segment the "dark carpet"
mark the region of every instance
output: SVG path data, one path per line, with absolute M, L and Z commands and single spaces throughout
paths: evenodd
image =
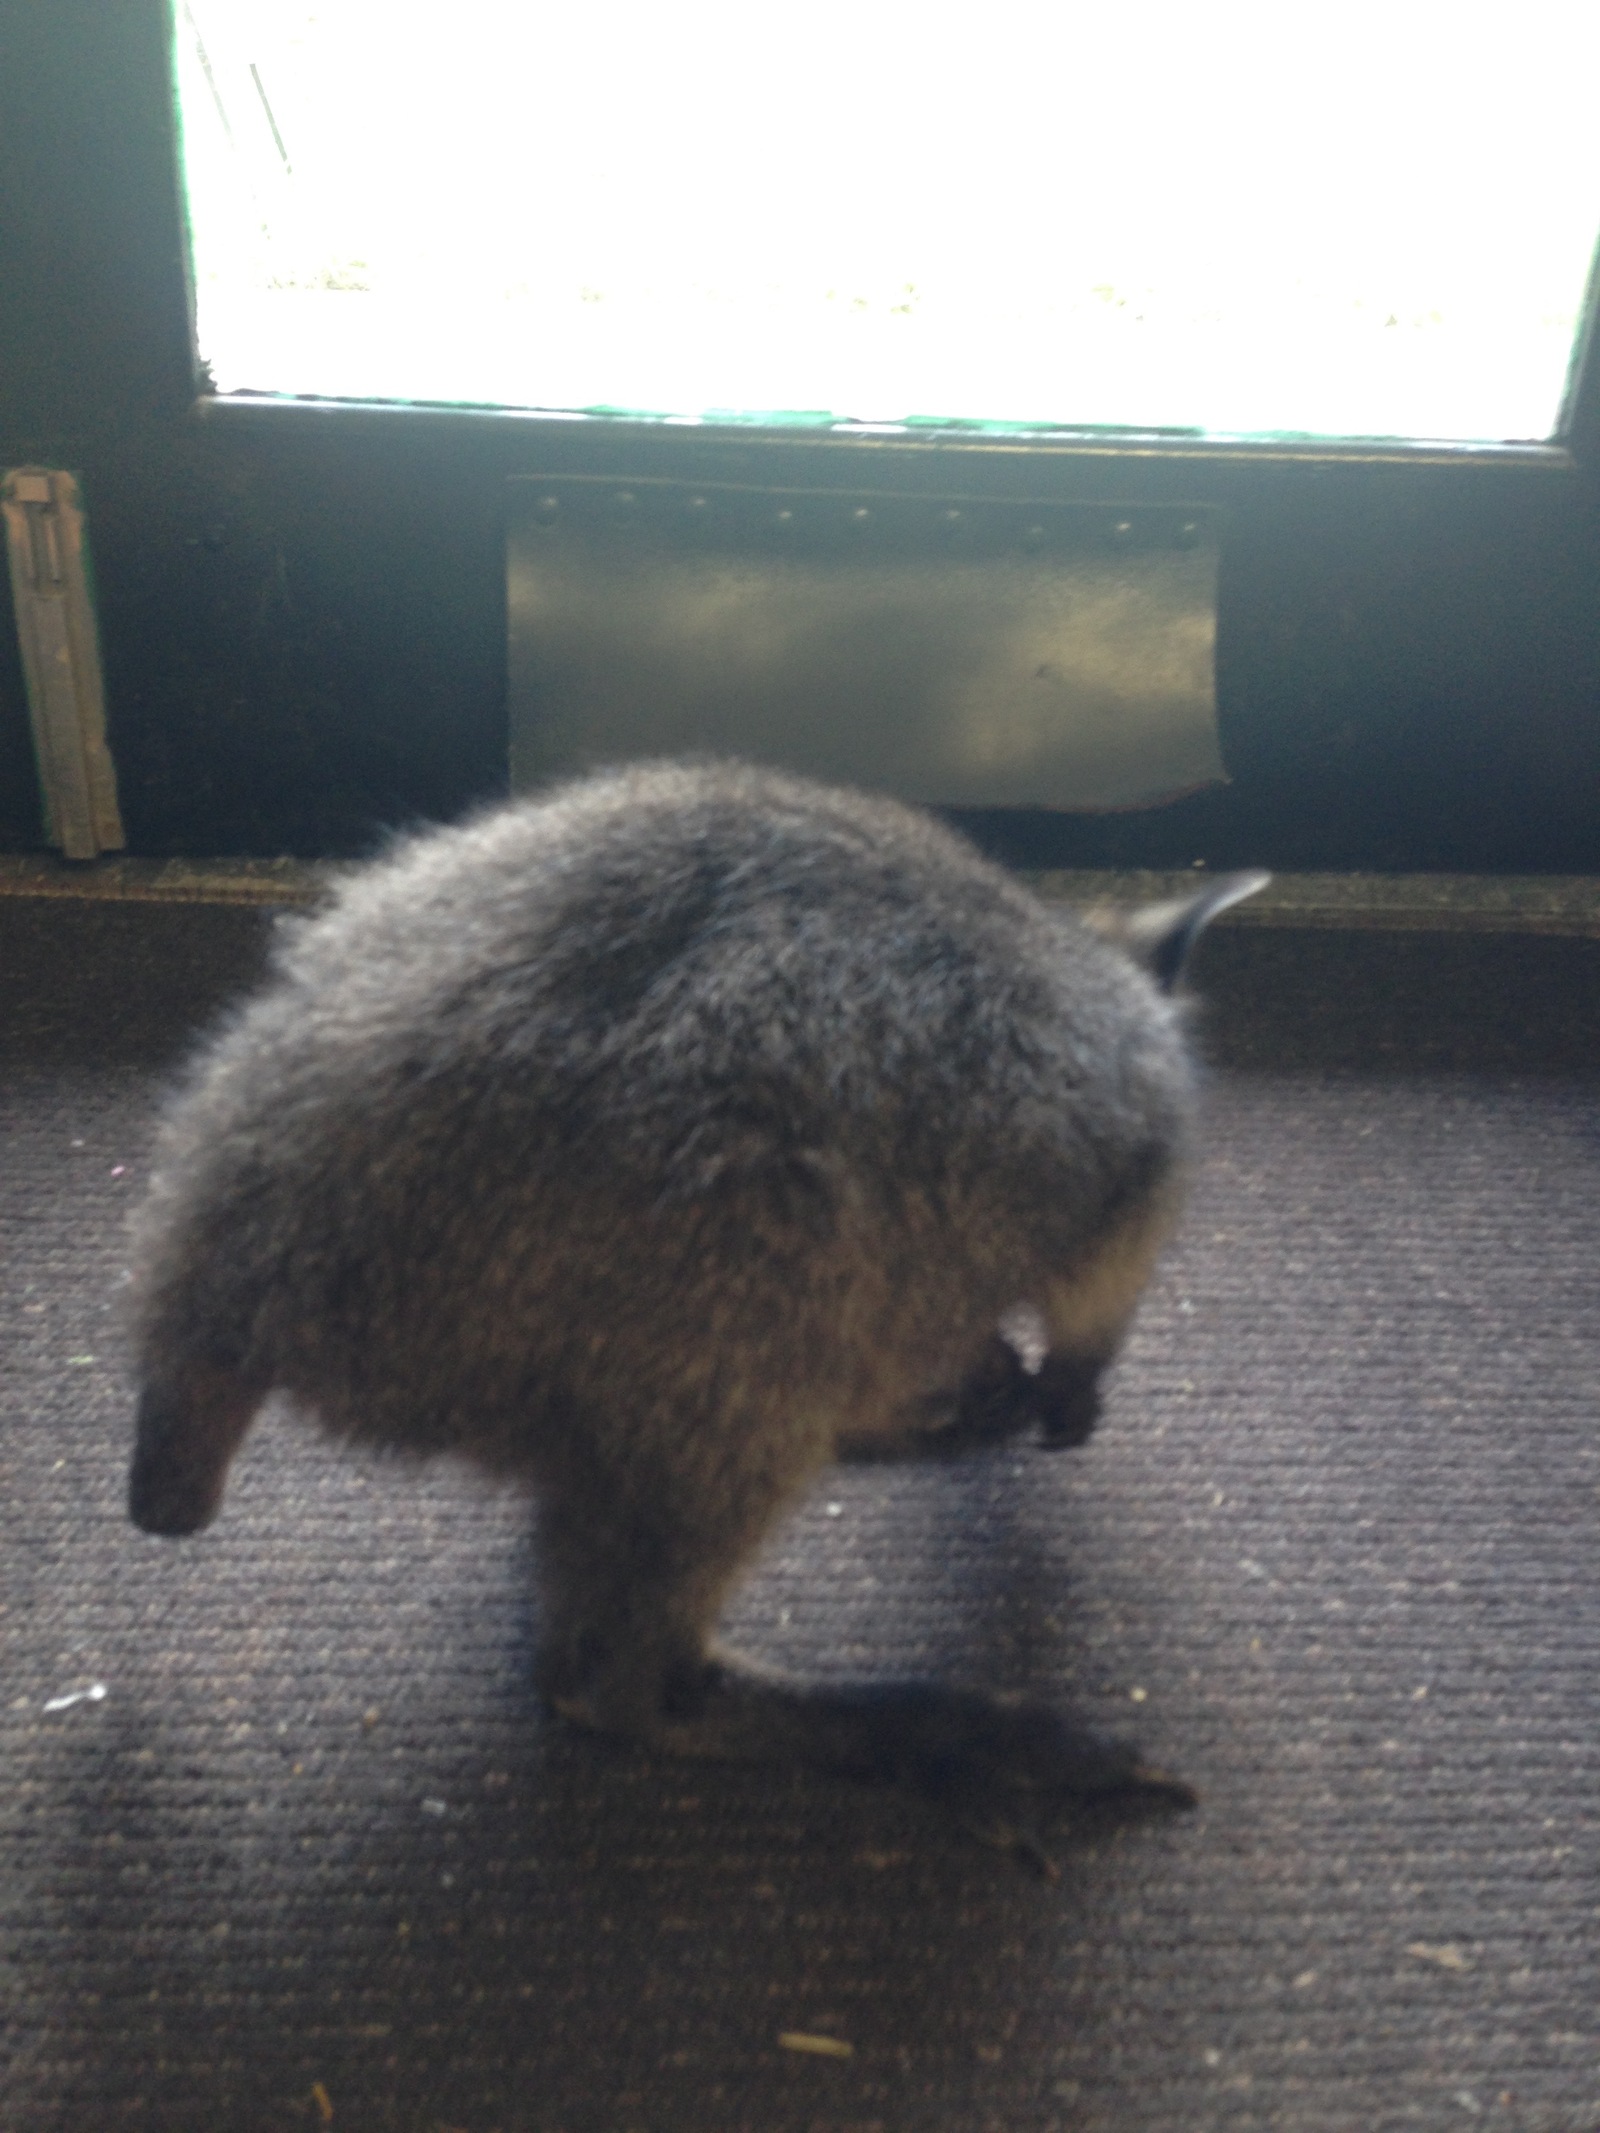
M 257 967 L 267 921 L 252 912 L 0 900 L 0 2124 L 6 2131 L 613 2133 L 1045 2133 L 1600 2128 L 1600 1327 L 1600 942 L 1219 932 L 1202 956 L 1211 1143 L 1189 1216 L 1145 1306 L 1100 1434 L 1087 1450 L 831 1480 L 777 1545 L 732 1625 L 752 1649 L 818 1671 L 924 1670 L 1045 1690 L 1131 1732 L 1204 1792 L 1197 1815 L 1064 1836 L 1054 1885 L 954 1833 L 913 1801 L 816 1781 L 657 1764 L 566 1736 L 532 1700 L 525 1513 L 466 1474 L 374 1466 L 269 1416 L 246 1449 L 221 1523 L 187 1544 L 142 1538 L 122 1518 L 128 1395 L 113 1328 L 123 1208 L 139 1187 L 154 1096 L 190 1029 Z

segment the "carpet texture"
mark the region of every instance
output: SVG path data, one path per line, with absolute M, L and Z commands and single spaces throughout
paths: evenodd
M 998 1454 L 958 1468 L 831 1477 L 777 1542 L 729 1626 L 751 1650 L 816 1671 L 918 1670 L 1045 1691 L 1128 1731 L 1204 1793 L 1196 1815 L 1065 1835 L 1054 1885 L 958 1836 L 913 1802 L 826 1782 L 663 1764 L 567 1736 L 534 1706 L 526 1513 L 467 1474 L 376 1465 L 269 1414 L 245 1450 L 220 1524 L 185 1544 L 144 1538 L 122 1516 L 129 1399 L 113 1319 L 124 1207 L 140 1187 L 155 1096 L 190 1030 L 257 969 L 269 922 L 260 913 L 4 900 L 0 903 L 0 2116 L 5 2133 L 566 2133 L 986 2133 L 1381 2133 L 1389 2127 L 1591 2133 L 1600 2125 L 1600 943 L 1219 932 L 1198 969 L 1211 1078 L 1208 1150 L 1188 1216 L 1141 1314 L 1097 1439 L 1078 1455 Z

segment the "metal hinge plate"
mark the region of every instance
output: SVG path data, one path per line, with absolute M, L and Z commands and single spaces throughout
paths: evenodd
M 102 674 L 86 555 L 84 517 L 76 480 L 63 470 L 27 467 L 9 471 L 0 483 L 18 634 L 40 781 L 46 839 L 71 859 L 88 859 L 125 845 L 114 770 L 106 739 Z

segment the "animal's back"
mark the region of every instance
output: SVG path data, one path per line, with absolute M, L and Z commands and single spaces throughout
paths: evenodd
M 925 815 L 744 766 L 662 764 L 592 779 L 411 844 L 345 883 L 328 912 L 291 930 L 272 986 L 204 1054 L 170 1114 L 138 1250 L 136 1315 L 148 1355 L 200 1351 L 248 1381 L 291 1390 L 335 1429 L 425 1449 L 459 1446 L 497 1464 L 535 1466 L 556 1414 L 605 1429 L 647 1389 L 656 1416 L 743 1404 L 751 1427 L 841 1435 L 858 1435 L 959 1378 L 1006 1308 L 1072 1271 L 1152 1196 L 1182 1148 L 1188 1070 L 1169 1006 L 1127 957 L 1037 901 Z

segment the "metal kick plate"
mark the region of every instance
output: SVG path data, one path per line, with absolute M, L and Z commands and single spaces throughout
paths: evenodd
M 529 478 L 509 484 L 509 670 L 512 786 L 518 789 L 603 762 L 690 751 L 735 754 L 936 804 L 1103 810 L 1152 805 L 1225 779 L 1216 723 L 1214 672 L 1218 554 L 1215 514 L 1188 507 L 1047 505 L 569 477 Z

